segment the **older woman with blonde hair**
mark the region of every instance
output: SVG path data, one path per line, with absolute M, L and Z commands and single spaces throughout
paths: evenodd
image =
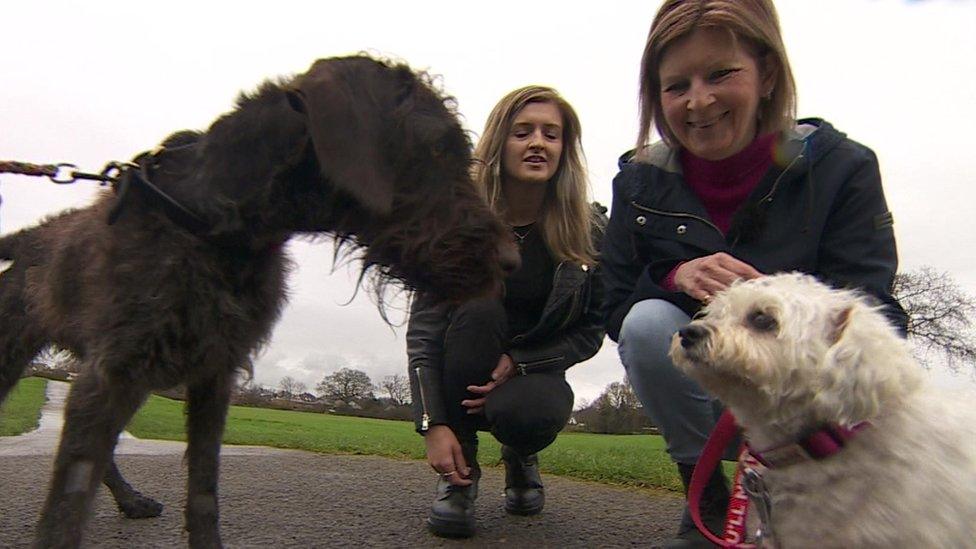
M 426 522 L 437 536 L 469 537 L 475 533 L 474 505 L 480 472 L 477 460 L 477 430 L 489 430 L 502 444 L 502 457 L 506 470 L 505 511 L 528 516 L 542 511 L 545 499 L 536 453 L 552 443 L 571 415 L 573 394 L 563 375 L 566 369 L 596 354 L 604 337 L 601 316 L 602 289 L 596 268 L 597 240 L 606 220 L 601 210 L 589 205 L 578 118 L 572 107 L 552 88 L 527 85 L 508 94 L 493 108 L 475 152 L 474 180 L 495 212 L 509 224 L 522 256 L 522 266 L 507 277 L 503 294 L 456 305 L 441 302 L 434 295 L 418 295 L 411 306 L 407 336 L 409 369 L 417 430 L 425 437 L 428 461 L 438 475 L 436 497 Z
M 797 93 L 772 0 L 665 0 L 652 23 L 641 63 L 639 132 L 636 149 L 623 156 L 614 183 L 614 199 L 601 259 L 607 290 L 605 319 L 608 333 L 616 342 L 630 381 L 647 414 L 660 429 L 687 489 L 694 466 L 722 406 L 676 369 L 667 354 L 672 335 L 714 295 L 740 279 L 750 279 L 781 271 L 804 271 L 832 285 L 858 288 L 879 298 L 894 323 L 904 329 L 907 317 L 890 293 L 897 262 L 891 215 L 886 206 L 876 157 L 870 149 L 850 139 L 822 119 L 795 119 Z M 710 480 L 703 499 L 703 514 L 712 531 L 721 531 L 729 492 L 719 468 Z M 695 528 L 686 510 L 672 547 L 711 547 Z M 651 143 L 655 129 L 662 140 Z

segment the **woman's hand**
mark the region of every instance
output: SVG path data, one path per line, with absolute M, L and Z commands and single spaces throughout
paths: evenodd
M 462 486 L 467 486 L 473 483 L 468 477 L 470 472 L 463 455 L 462 449 L 454 432 L 447 425 L 433 425 L 424 436 L 425 440 L 428 462 L 437 473 L 453 485 Z
M 463 400 L 461 404 L 468 408 L 467 414 L 476 414 L 482 412 L 485 402 L 487 394 L 497 387 L 502 384 L 515 375 L 515 367 L 512 358 L 507 354 L 502 354 L 495 369 L 491 373 L 492 381 L 480 386 L 471 385 L 467 387 L 467 390 L 480 396 L 480 398 Z
M 714 254 L 698 258 L 685 262 L 675 271 L 674 284 L 679 290 L 696 299 L 703 302 L 709 301 L 713 295 L 725 289 L 736 280 L 760 278 L 763 274 L 750 265 L 724 252 L 719 252 Z

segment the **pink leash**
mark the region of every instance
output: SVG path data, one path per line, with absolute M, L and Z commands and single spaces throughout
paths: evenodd
M 726 409 L 721 416 L 709 437 L 693 472 L 688 492 L 688 504 L 691 516 L 697 528 L 709 541 L 722 548 L 741 549 L 755 549 L 757 545 L 745 543 L 746 518 L 749 500 L 742 485 L 742 466 L 737 470 L 726 516 L 723 539 L 711 532 L 703 522 L 700 511 L 701 498 L 705 487 L 714 470 L 720 463 L 725 449 L 737 435 L 738 429 L 733 415 Z M 739 452 L 742 458 L 748 457 L 748 453 L 744 448 Z

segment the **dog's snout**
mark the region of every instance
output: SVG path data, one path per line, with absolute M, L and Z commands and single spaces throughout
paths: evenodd
M 515 243 L 503 240 L 499 244 L 498 256 L 501 267 L 506 274 L 513 272 L 521 266 L 521 258 L 518 247 Z
M 697 344 L 707 336 L 707 332 L 705 328 L 699 325 L 691 324 L 680 329 L 678 333 L 681 339 L 681 344 L 683 348 L 689 348 L 694 346 Z

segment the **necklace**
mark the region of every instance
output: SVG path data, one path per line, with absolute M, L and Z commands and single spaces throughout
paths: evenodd
M 526 238 L 531 232 L 535 225 L 531 224 L 526 227 L 519 227 L 511 226 L 512 232 L 516 239 L 516 243 L 521 247 L 523 244 Z M 524 229 L 524 232 L 520 233 L 518 229 Z

